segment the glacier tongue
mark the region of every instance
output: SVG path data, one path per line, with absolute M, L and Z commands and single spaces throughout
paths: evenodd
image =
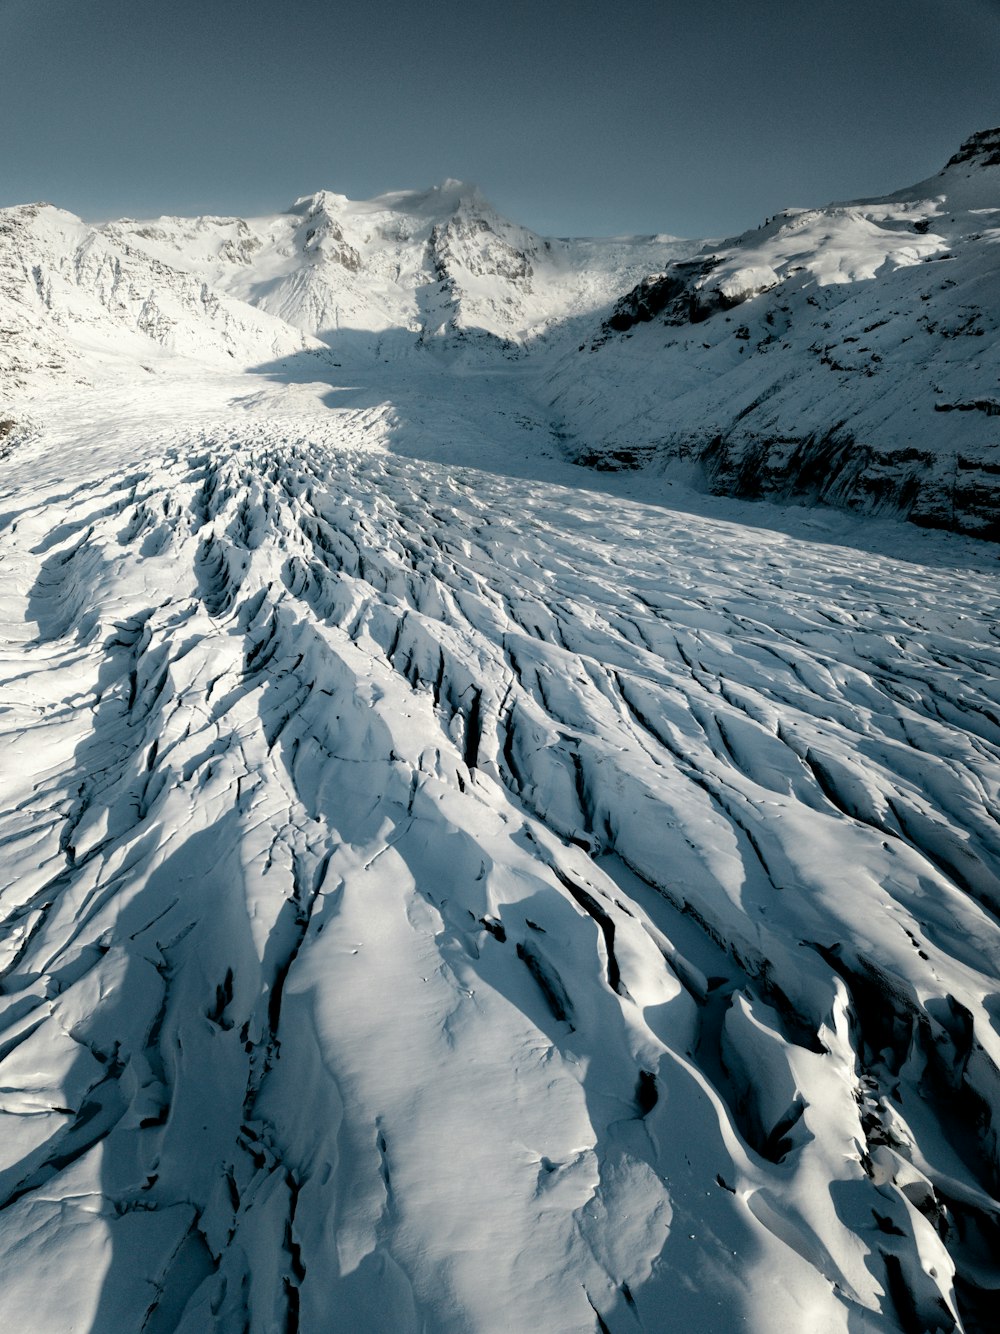
M 971 138 L 938 177 L 884 199 L 785 213 L 714 248 L 666 237 L 547 240 L 505 219 L 460 181 L 360 203 L 323 191 L 272 217 L 124 220 L 94 228 L 47 204 L 0 211 L 0 847 L 0 1322 L 18 1331 L 495 1334 L 505 1331 L 982 1331 L 993 1328 L 1000 1295 L 1000 651 L 995 620 L 997 549 L 964 538 L 830 511 L 699 498 L 680 475 L 738 494 L 828 502 L 988 534 L 996 528 L 997 131 Z
M 754 511 L 618 478 L 597 492 L 554 456 L 509 377 L 435 368 L 356 375 L 322 405 L 309 385 L 161 374 L 134 388 L 49 395 L 42 428 L 5 461 L 2 514 L 4 951 L 0 966 L 0 1310 L 6 1328 L 38 1331 L 550 1331 L 987 1329 L 999 1290 L 996 1122 L 1000 1052 L 1000 653 L 994 621 L 996 553 L 969 540 L 800 512 Z

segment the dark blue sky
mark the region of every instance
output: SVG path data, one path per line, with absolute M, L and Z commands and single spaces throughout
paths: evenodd
M 785 206 L 817 204 L 899 188 L 936 170 L 970 131 L 1000 123 L 1000 0 L 619 0 L 616 4 L 577 0 L 180 0 L 0 0 L 0 205 L 43 198 L 91 218 L 197 212 L 246 213 L 277 211 L 301 194 L 328 187 L 356 198 L 456 177 L 477 182 L 501 210 L 544 233 L 585 234 L 663 231 L 702 236 L 740 230 Z

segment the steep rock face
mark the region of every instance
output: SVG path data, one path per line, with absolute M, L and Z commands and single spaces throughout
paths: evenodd
M 429 240 L 428 258 L 441 294 L 446 297 L 445 318 L 439 330 L 464 335 L 479 329 L 508 337 L 516 328 L 514 322 L 533 292 L 534 265 L 545 243 L 533 234 L 504 223 L 498 216 L 480 209 L 457 210 L 446 222 L 434 226 Z M 425 328 L 425 334 L 438 331 Z
M 945 169 L 956 167 L 969 163 L 979 167 L 996 166 L 1000 165 L 1000 127 L 977 132 L 964 141 L 958 152 L 949 159 Z
M 599 467 L 678 463 L 720 493 L 827 503 L 871 512 L 900 511 L 918 522 L 1000 537 L 1000 278 L 997 261 L 1000 238 L 1000 130 L 974 135 L 938 176 L 884 199 L 784 212 L 757 229 L 644 280 L 622 299 L 581 351 L 566 358 L 551 378 L 554 405 L 582 460 Z

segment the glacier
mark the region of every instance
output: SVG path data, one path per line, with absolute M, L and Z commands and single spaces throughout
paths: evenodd
M 784 215 L 732 245 L 658 237 L 571 241 L 534 237 L 458 182 L 357 204 L 326 191 L 268 219 L 164 219 L 91 225 L 44 204 L 0 212 L 0 662 L 3 735 L 0 912 L 0 1310 L 5 1327 L 30 1331 L 461 1333 L 513 1331 L 988 1331 L 1000 1305 L 1000 651 L 997 545 L 979 540 L 995 513 L 996 414 L 974 406 L 996 394 L 994 269 L 1000 169 L 989 134 L 977 137 L 932 184 L 880 201 Z M 885 317 L 871 374 L 833 369 L 808 349 L 821 313 L 836 333 Z M 942 340 L 914 323 L 957 319 L 976 290 L 975 332 Z

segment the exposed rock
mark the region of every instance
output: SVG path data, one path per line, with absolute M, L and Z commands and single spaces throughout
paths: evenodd
M 1000 275 L 995 264 L 1000 235 L 1000 129 L 972 136 L 940 175 L 893 196 L 809 210 L 786 210 L 722 246 L 648 276 L 621 299 L 581 352 L 566 358 L 552 378 L 555 405 L 575 458 L 596 468 L 676 467 L 717 493 L 828 505 L 911 518 L 914 522 L 996 539 L 1000 509 Z
M 964 141 L 957 153 L 950 158 L 944 170 L 969 162 L 985 167 L 1000 165 L 1000 126 L 992 129 L 977 132 Z

